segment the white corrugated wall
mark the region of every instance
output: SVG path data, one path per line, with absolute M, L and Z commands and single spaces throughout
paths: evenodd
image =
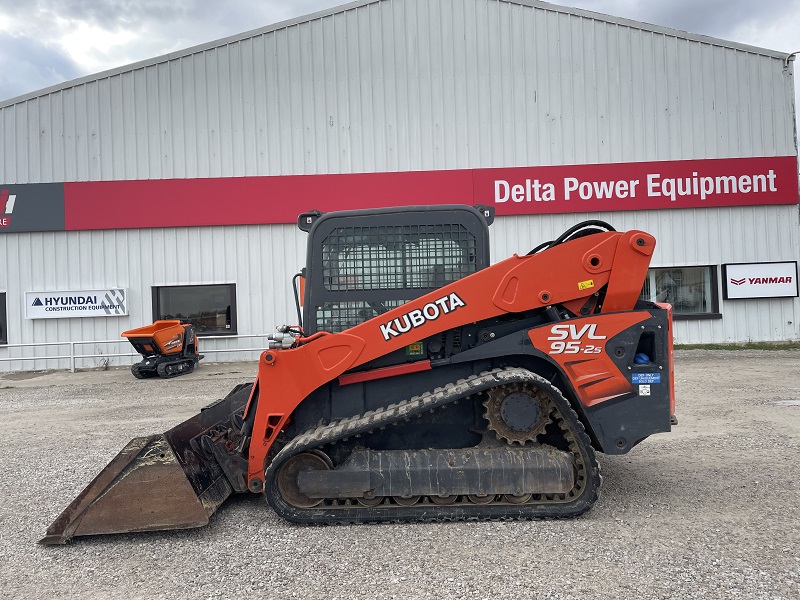
M 656 31 L 540 8 L 491 0 L 384 0 L 87 82 L 2 107 L 0 182 L 13 183 L 392 171 L 786 155 L 796 153 L 793 131 L 792 62 L 786 70 L 776 52 L 762 54 L 679 37 L 680 32 Z
M 263 225 L 107 231 L 12 234 L 0 236 L 0 253 L 13 268 L 0 274 L 0 291 L 6 291 L 10 343 L 117 339 L 120 332 L 151 322 L 152 316 L 152 286 L 236 283 L 239 334 L 271 333 L 277 325 L 297 321 L 290 279 L 304 264 L 306 236 L 295 227 Z M 732 262 L 792 261 L 800 255 L 796 232 L 799 228 L 797 206 L 775 206 L 663 211 L 618 212 L 508 217 L 500 217 L 491 228 L 493 261 L 524 253 L 540 243 L 554 238 L 581 219 L 600 218 L 620 229 L 643 229 L 658 238 L 653 266 L 717 265 Z M 674 324 L 677 342 L 686 343 L 800 339 L 799 299 L 745 300 L 723 300 L 718 280 L 721 319 L 679 320 Z M 25 291 L 90 289 L 120 287 L 128 290 L 129 316 L 123 317 L 26 320 L 23 302 Z M 66 348 L 0 348 L 1 356 L 53 356 L 65 353 Z M 67 367 L 68 360 L 52 361 L 0 362 L 0 370 Z M 249 348 L 265 340 L 207 341 L 208 348 Z M 256 353 L 209 354 L 209 360 L 255 359 Z M 112 346 L 81 346 L 81 353 L 89 353 L 99 348 L 109 352 Z M 121 342 L 112 352 L 130 352 L 128 342 Z M 85 359 L 78 366 L 99 365 L 99 360 Z M 120 358 L 113 365 L 130 362 Z
M 106 231 L 0 234 L 0 253 L 14 268 L 0 274 L 0 291 L 7 291 L 8 339 L 11 344 L 63 341 L 120 339 L 120 332 L 152 323 L 152 286 L 236 283 L 239 335 L 273 333 L 276 325 L 297 322 L 290 277 L 304 266 L 306 236 L 293 225 L 270 226 L 263 225 Z M 24 292 L 44 291 L 105 289 L 110 287 L 127 289 L 128 316 L 116 317 L 25 320 Z M 6 348 L 0 347 L 0 357 L 64 355 L 69 350 L 65 346 Z M 224 348 L 249 348 L 265 344 L 265 339 L 217 340 L 204 342 L 201 338 L 201 351 Z M 63 360 L 0 362 L 0 370 L 69 367 L 69 361 Z M 90 354 L 100 349 L 105 353 L 134 352 L 124 338 L 119 345 L 81 345 L 75 354 Z M 208 354 L 209 361 L 254 358 L 258 353 Z M 99 365 L 102 357 L 79 361 L 78 368 Z M 114 358 L 112 364 L 130 364 L 129 358 Z
M 362 3 L 236 37 L 78 81 L 0 105 L 0 183 L 15 183 L 365 172 L 795 155 L 793 65 L 774 52 L 542 3 L 487 0 L 384 0 Z M 9 320 L 16 323 L 22 293 L 38 287 L 76 289 L 125 285 L 142 306 L 126 323 L 105 318 L 17 322 L 19 342 L 115 336 L 123 328 L 149 320 L 150 285 L 238 281 L 241 333 L 254 333 L 294 315 L 287 280 L 299 266 L 303 236 L 289 227 L 261 227 L 180 230 L 1 235 L 0 246 L 8 269 L 0 275 L 0 291 L 8 292 Z M 606 214 L 617 227 L 642 226 L 661 238 L 655 265 L 717 264 L 728 261 L 795 260 L 798 255 L 798 210 L 794 206 Z M 797 338 L 797 300 L 724 302 L 722 320 L 678 324 L 680 342 Z M 568 216 L 500 218 L 493 228 L 496 259 L 522 249 L 530 243 L 519 233 L 542 229 L 550 237 L 580 217 Z M 175 249 L 190 238 L 203 260 L 190 267 Z M 144 257 L 137 265 L 120 266 L 130 254 Z M 298 213 L 314 203 L 297 200 Z M 245 276 L 242 255 L 251 257 Z M 148 210 L 146 203 L 126 210 Z

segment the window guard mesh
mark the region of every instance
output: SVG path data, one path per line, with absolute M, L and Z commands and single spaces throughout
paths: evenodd
M 334 229 L 324 240 L 322 246 L 322 284 L 328 300 L 316 307 L 317 330 L 340 332 L 408 301 L 408 293 L 398 297 L 397 290 L 419 290 L 419 295 L 457 280 L 476 271 L 476 237 L 462 224 L 436 224 L 432 225 L 396 225 L 341 227 Z M 375 301 L 349 301 L 346 292 L 361 292 L 360 299 L 365 291 L 375 291 Z

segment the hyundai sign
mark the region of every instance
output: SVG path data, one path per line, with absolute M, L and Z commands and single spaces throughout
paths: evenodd
M 783 262 L 732 264 L 723 265 L 725 299 L 798 297 L 797 274 L 797 261 Z
M 58 292 L 25 292 L 25 316 L 28 319 L 124 316 L 128 314 L 126 300 L 126 289 L 108 289 L 100 290 L 66 291 Z

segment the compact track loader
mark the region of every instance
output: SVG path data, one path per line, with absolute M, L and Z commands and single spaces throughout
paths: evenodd
M 205 526 L 213 512 L 233 493 L 264 494 L 277 514 L 297 523 L 338 523 L 464 520 L 577 516 L 592 508 L 602 482 L 596 452 L 623 454 L 653 433 L 670 431 L 674 418 L 671 307 L 639 300 L 656 240 L 642 231 L 618 232 L 602 221 L 587 221 L 527 253 L 490 265 L 488 227 L 495 213 L 486 207 L 444 206 L 301 214 L 298 224 L 309 233 L 307 264 L 295 288 L 300 324 L 280 327 L 259 359 L 256 382 L 239 385 L 228 395 L 164 434 L 132 440 L 49 527 L 43 543 L 64 543 L 74 536 Z

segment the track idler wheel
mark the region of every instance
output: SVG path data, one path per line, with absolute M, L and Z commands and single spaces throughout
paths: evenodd
M 401 506 L 412 506 L 416 504 L 420 501 L 421 497 L 420 495 L 413 495 L 415 496 L 405 497 L 397 496 L 393 497 L 394 501 Z
M 447 495 L 445 496 L 429 496 L 430 500 L 433 504 L 442 505 L 450 505 L 455 503 L 458 497 L 457 495 Z
M 312 451 L 299 454 L 290 458 L 281 466 L 276 478 L 277 488 L 282 498 L 291 505 L 297 508 L 312 508 L 322 503 L 323 498 L 312 498 L 300 492 L 297 479 L 299 472 L 317 470 L 330 470 L 333 465 L 329 458 L 321 452 Z
M 507 494 L 502 496 L 503 501 L 512 504 L 524 504 L 531 500 L 533 494 L 529 494 L 513 495 Z
M 469 495 L 468 498 L 472 503 L 481 505 L 488 504 L 492 503 L 495 499 L 495 495 L 491 494 L 484 495 Z
M 371 498 L 361 497 L 356 499 L 359 504 L 366 507 L 374 507 L 379 505 L 384 502 L 385 496 L 376 496 Z

